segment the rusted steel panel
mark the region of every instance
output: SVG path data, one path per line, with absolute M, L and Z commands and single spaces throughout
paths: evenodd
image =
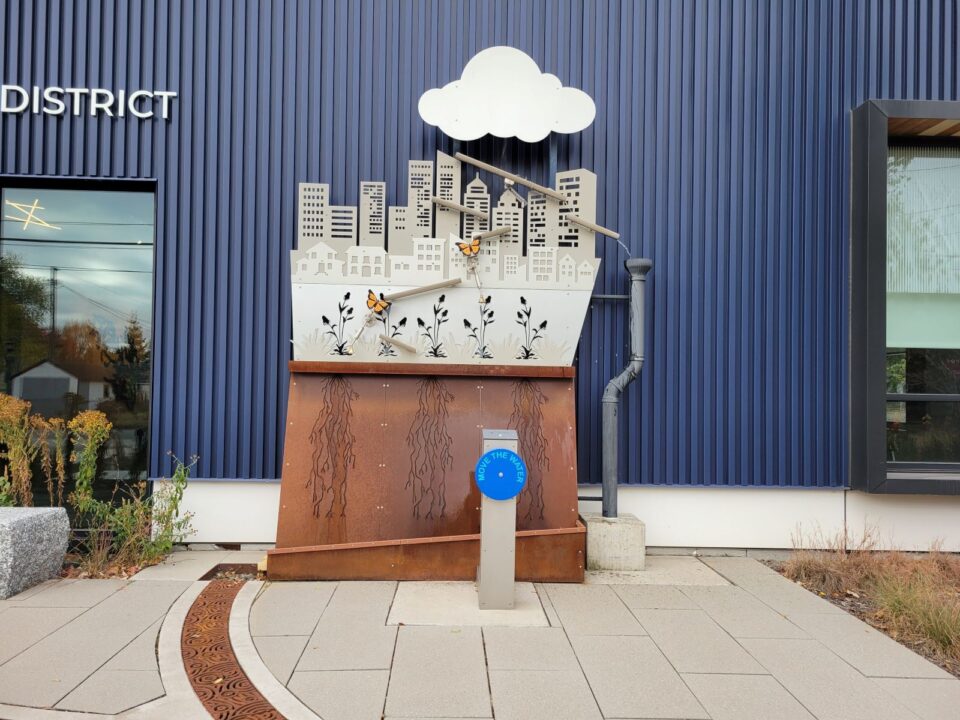
M 518 548 L 518 568 L 525 566 L 530 577 L 569 580 L 582 575 L 583 539 L 577 518 L 576 445 L 573 380 L 566 378 L 541 378 L 390 375 L 393 365 L 382 365 L 380 374 L 293 373 L 291 377 L 276 554 L 270 571 L 280 577 L 405 578 L 475 578 L 478 545 L 467 541 L 480 535 L 479 494 L 471 474 L 481 450 L 481 431 L 483 427 L 517 429 L 530 472 L 528 486 L 518 499 L 518 527 L 525 548 Z M 282 549 L 300 549 L 290 555 Z
M 576 498 L 576 454 L 573 383 L 560 381 L 549 382 L 522 378 L 496 380 L 485 378 L 479 383 L 482 389 L 483 426 L 487 428 L 505 428 L 517 430 L 519 440 L 519 453 L 524 459 L 528 469 L 527 485 L 518 497 L 518 529 L 539 529 L 576 526 L 578 512 Z
M 470 474 L 480 453 L 481 427 L 518 429 L 522 454 L 529 455 L 530 484 L 519 500 L 518 529 L 572 528 L 577 522 L 574 397 L 571 380 L 360 375 L 295 374 L 291 377 L 286 445 L 277 542 L 277 548 L 463 534 L 479 532 L 479 496 Z

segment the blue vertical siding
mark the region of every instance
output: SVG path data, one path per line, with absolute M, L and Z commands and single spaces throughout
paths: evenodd
M 290 324 L 287 254 L 295 240 L 297 182 L 329 182 L 333 203 L 357 204 L 360 179 L 385 179 L 390 203 L 403 202 L 407 161 L 455 146 L 416 116 L 420 93 L 454 79 L 472 54 L 495 43 L 519 46 L 565 83 L 582 87 L 597 100 L 597 122 L 583 134 L 555 139 L 556 167 L 589 167 L 599 174 L 599 223 L 619 229 L 632 252 L 655 260 L 649 284 L 647 364 L 623 412 L 623 479 L 633 483 L 830 486 L 845 484 L 845 398 L 849 111 L 867 98 L 957 99 L 960 95 L 960 14 L 954 0 L 744 2 L 568 0 L 513 2 L 255 0 L 173 1 L 0 0 L 0 76 L 4 83 L 178 90 L 171 121 L 5 115 L 0 123 L 0 173 L 157 179 L 157 230 L 151 473 L 167 472 L 166 451 L 200 455 L 199 477 L 272 478 L 280 475 Z M 605 382 L 626 362 L 625 308 L 598 300 L 590 310 L 579 354 L 579 445 L 582 481 L 599 477 L 599 397 Z M 546 183 L 552 148 L 485 139 L 458 148 Z M 604 240 L 598 293 L 625 292 L 621 248 Z

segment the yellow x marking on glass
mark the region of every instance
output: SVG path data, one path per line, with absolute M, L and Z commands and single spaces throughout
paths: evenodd
M 23 222 L 23 230 L 27 229 L 31 224 L 46 228 L 59 230 L 61 227 L 50 224 L 37 216 L 35 211 L 46 209 L 42 206 L 39 206 L 39 200 L 35 199 L 32 204 L 19 203 L 6 200 L 5 204 L 14 208 L 23 215 L 19 217 L 4 215 L 5 219 L 12 220 L 16 222 Z

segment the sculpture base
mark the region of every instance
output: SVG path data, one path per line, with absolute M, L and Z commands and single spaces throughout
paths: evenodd
M 475 580 L 480 556 L 480 536 L 475 534 L 279 549 L 269 550 L 267 556 L 267 575 L 272 580 Z M 520 581 L 543 582 L 583 582 L 586 528 L 579 522 L 574 529 L 519 531 L 516 536 L 516 579 Z
M 517 499 L 518 579 L 573 581 L 583 579 L 584 528 L 578 523 L 573 368 L 539 367 L 374 363 L 290 362 L 291 373 L 276 550 L 268 555 L 269 578 L 330 579 L 475 579 L 479 554 L 480 496 L 470 474 L 481 451 L 482 428 L 515 428 L 528 470 L 528 484 Z

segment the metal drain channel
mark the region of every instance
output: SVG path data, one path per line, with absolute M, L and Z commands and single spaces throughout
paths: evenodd
M 229 635 L 229 623 L 231 607 L 244 582 L 212 580 L 194 602 L 187 614 L 181 634 L 181 650 L 184 667 L 194 691 L 214 720 L 285 720 L 284 716 L 274 708 L 254 686 L 241 668 L 232 648 Z

